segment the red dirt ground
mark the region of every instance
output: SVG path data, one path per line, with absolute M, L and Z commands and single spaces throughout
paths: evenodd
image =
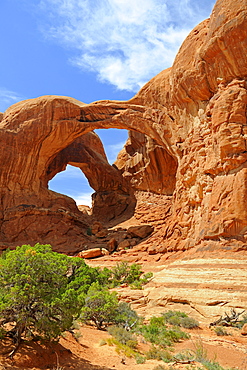
M 24 369 L 41 370 L 45 369 L 60 370 L 131 370 L 153 370 L 159 363 L 166 367 L 163 361 L 149 360 L 142 364 L 136 364 L 136 360 L 117 354 L 114 347 L 107 345 L 100 345 L 101 341 L 110 337 L 106 331 L 101 331 L 89 326 L 82 326 L 79 330 L 79 335 L 77 340 L 71 333 L 67 333 L 57 344 L 50 345 L 34 343 L 24 343 L 12 360 L 2 356 L 0 358 L 0 370 L 15 370 Z M 225 367 L 245 370 L 247 367 L 247 338 L 241 335 L 239 330 L 233 330 L 230 336 L 219 337 L 211 330 L 205 327 L 202 329 L 190 330 L 191 339 L 180 343 L 175 346 L 175 353 L 179 352 L 183 349 L 188 348 L 194 350 L 199 346 L 203 346 L 204 351 L 209 359 L 215 360 Z M 186 365 L 176 364 L 173 369 L 186 369 Z

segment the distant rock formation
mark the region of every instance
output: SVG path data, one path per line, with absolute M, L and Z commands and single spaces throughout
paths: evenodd
M 247 72 L 247 11 L 246 0 L 218 0 L 209 19 L 201 23 L 191 32 L 182 45 L 172 67 L 162 72 L 145 85 L 135 97 L 127 102 L 105 101 L 87 104 L 65 97 L 47 96 L 15 104 L 4 113 L 0 125 L 0 155 L 1 163 L 0 186 L 0 242 L 2 248 L 23 243 L 49 242 L 58 250 L 72 254 L 83 249 L 86 241 L 85 220 L 72 199 L 48 190 L 47 185 L 50 178 L 70 163 L 81 168 L 96 191 L 94 213 L 109 220 L 133 209 L 135 204 L 134 191 L 147 191 L 167 196 L 169 215 L 155 237 L 160 241 L 152 249 L 165 251 L 184 250 L 194 247 L 207 248 L 209 242 L 220 243 L 227 248 L 231 245 L 244 249 L 247 236 L 247 92 L 246 88 Z M 112 127 L 130 130 L 130 138 L 114 166 L 108 165 L 103 151 L 94 134 L 88 134 L 94 129 Z

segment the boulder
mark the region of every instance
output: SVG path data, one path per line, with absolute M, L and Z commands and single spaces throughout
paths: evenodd
M 132 245 L 131 244 L 130 240 L 126 239 L 122 241 L 118 244 L 118 250 L 123 250 L 128 248 Z
M 92 248 L 94 249 L 90 249 L 82 251 L 78 253 L 78 257 L 88 259 L 93 258 L 100 257 L 104 255 L 104 253 L 102 253 L 102 249 L 100 248 Z
M 138 237 L 142 239 L 147 237 L 148 236 L 154 231 L 154 227 L 149 225 L 141 225 L 137 226 L 133 226 L 128 228 L 128 233 L 133 237 Z
M 96 233 L 96 237 L 99 238 L 105 238 L 108 234 L 108 230 L 106 229 L 102 229 Z
M 113 237 L 108 241 L 107 246 L 107 248 L 110 253 L 114 252 L 116 249 L 118 244 L 116 239 Z

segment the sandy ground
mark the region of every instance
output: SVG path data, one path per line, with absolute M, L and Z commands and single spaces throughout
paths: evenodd
M 71 333 L 67 333 L 57 344 L 50 345 L 34 343 L 24 343 L 12 360 L 8 359 L 2 355 L 0 358 L 0 370 L 9 370 L 26 369 L 39 370 L 43 369 L 62 370 L 76 369 L 77 370 L 141 370 L 152 370 L 159 364 L 166 366 L 162 361 L 149 360 L 142 364 L 136 364 L 135 360 L 118 354 L 113 346 L 105 345 L 100 344 L 110 336 L 106 331 L 100 331 L 90 326 L 82 326 L 77 333 L 77 340 Z M 175 354 L 186 348 L 194 350 L 199 347 L 203 346 L 204 351 L 209 359 L 218 361 L 223 367 L 245 370 L 247 367 L 247 338 L 241 335 L 239 330 L 232 330 L 232 335 L 219 337 L 211 330 L 205 327 L 197 330 L 190 330 L 191 338 L 183 342 L 179 343 L 175 346 Z M 186 365 L 174 364 L 174 369 L 186 369 Z
M 165 267 L 164 263 L 156 262 L 151 255 L 144 266 L 145 271 L 152 270 L 155 274 L 154 279 L 141 291 L 132 291 L 121 287 L 122 293 L 126 291 L 126 297 L 136 299 L 136 308 L 138 313 L 145 316 L 150 312 L 152 315 L 170 309 L 189 310 L 200 323 L 200 328 L 189 331 L 191 338 L 174 346 L 174 354 L 184 349 L 195 349 L 201 346 L 209 359 L 217 361 L 226 368 L 233 368 L 241 370 L 247 370 L 247 336 L 242 335 L 240 329 L 230 328 L 226 330 L 232 335 L 222 336 L 217 336 L 215 332 L 209 328 L 212 316 L 221 307 L 223 311 L 230 308 L 228 296 L 232 295 L 231 302 L 236 303 L 233 307 L 241 309 L 246 305 L 246 270 L 247 262 L 246 258 L 222 259 L 207 258 L 201 259 L 175 261 Z M 110 337 L 106 331 L 100 331 L 93 327 L 84 325 L 79 328 L 75 336 L 68 332 L 57 344 L 30 342 L 24 342 L 19 350 L 14 356 L 12 360 L 7 358 L 3 354 L 6 349 L 11 347 L 10 343 L 0 343 L 0 370 L 43 370 L 47 369 L 56 370 L 152 370 L 159 364 L 169 369 L 169 365 L 161 361 L 149 360 L 142 364 L 137 364 L 134 358 L 128 358 L 116 352 L 114 346 L 102 345 L 102 341 Z M 205 316 L 199 315 L 198 310 L 193 310 L 191 302 L 187 304 L 176 302 L 176 298 L 166 306 L 160 298 L 162 295 L 167 296 L 169 288 L 175 298 L 186 293 L 193 302 L 197 302 L 199 308 L 208 310 Z M 111 257 L 111 261 L 104 259 L 94 260 L 89 264 L 101 266 L 114 264 L 124 256 L 120 255 L 115 258 Z M 187 370 L 189 365 L 173 364 L 172 370 L 178 369 Z M 139 295 L 145 294 L 147 289 L 148 303 L 143 305 Z M 208 306 L 202 306 L 201 298 L 204 294 L 209 302 Z M 140 350 L 144 352 L 144 344 L 140 344 Z M 228 283 L 235 288 L 229 290 Z M 191 292 L 196 292 L 194 298 Z M 212 297 L 212 292 L 218 296 Z M 202 367 L 200 363 L 194 366 Z M 159 299 L 155 300 L 158 294 Z

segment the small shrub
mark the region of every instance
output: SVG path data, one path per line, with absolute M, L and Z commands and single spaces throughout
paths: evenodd
M 208 370 L 225 370 L 218 362 L 207 360 L 206 360 L 202 362 L 202 365 Z
M 171 317 L 170 317 L 168 321 L 167 319 L 167 323 L 169 323 L 171 325 L 176 326 L 180 326 L 181 324 L 181 317 L 175 316 L 175 315 Z
M 208 370 L 225 370 L 224 368 L 220 366 L 218 362 L 212 361 L 208 359 L 207 351 L 203 346 L 202 342 L 201 341 L 197 341 L 199 342 L 194 343 L 195 349 L 195 356 L 196 356 L 195 360 L 201 363 L 205 369 L 206 368 Z M 200 368 L 197 370 L 201 370 L 201 368 Z
M 173 357 L 170 352 L 167 351 L 157 347 L 154 346 L 150 348 L 148 352 L 146 352 L 146 358 L 149 359 L 155 359 L 161 361 L 161 360 L 167 363 L 172 361 L 172 357 Z
M 168 328 L 165 324 L 165 320 L 163 316 L 159 317 L 152 317 L 149 324 L 147 325 L 143 325 L 141 328 L 141 332 L 146 340 L 149 341 L 154 344 L 159 345 L 164 348 L 168 347 L 166 346 L 171 346 L 173 343 L 178 342 L 182 339 L 188 339 L 190 336 L 186 333 L 182 331 L 179 327 Z
M 163 315 L 165 322 L 170 324 L 171 325 L 180 326 L 185 328 L 192 329 L 198 327 L 199 325 L 198 321 L 188 316 L 186 313 L 178 311 L 170 311 L 163 313 Z
M 174 317 L 174 316 L 179 318 L 186 317 L 187 317 L 187 314 L 183 312 L 179 311 L 174 311 L 170 310 L 162 314 L 163 318 L 164 316 L 165 322 L 170 323 L 170 319 Z
M 122 344 L 115 339 L 114 338 L 114 343 L 116 347 L 116 352 L 119 354 L 123 354 L 127 357 L 131 358 L 136 356 L 137 352 L 133 349 L 127 345 L 123 344 Z
M 181 319 L 181 326 L 184 328 L 191 329 L 199 327 L 199 322 L 193 318 L 189 317 L 185 317 Z
M 226 329 L 220 326 L 219 327 L 215 327 L 214 330 L 217 336 L 225 336 L 229 335 L 229 334 Z
M 137 344 L 137 340 L 136 339 L 130 332 L 125 330 L 124 328 L 115 326 L 112 326 L 108 328 L 108 333 L 114 337 L 119 343 L 129 346 L 131 348 L 136 348 Z
M 136 349 L 138 342 L 134 339 L 130 339 L 132 340 L 127 341 L 126 345 L 131 348 L 134 349 Z
M 90 287 L 85 298 L 85 303 L 81 311 L 81 320 L 86 322 L 89 321 L 93 321 L 97 328 L 97 329 L 101 329 L 106 326 L 114 320 L 116 313 L 118 305 L 118 301 L 116 292 L 110 293 L 107 288 L 103 287 L 97 282 L 90 285 Z
M 201 362 L 206 361 L 208 356 L 207 351 L 203 346 L 203 344 L 201 340 L 200 340 L 194 343 L 195 350 L 196 360 L 196 361 Z
M 88 236 L 92 236 L 92 229 L 89 227 L 86 232 Z
M 144 364 L 146 360 L 145 356 L 143 356 L 138 353 L 137 355 L 136 353 L 135 359 L 137 364 Z
M 116 266 L 112 268 L 111 273 L 112 271 L 112 279 L 111 283 L 113 287 L 126 283 L 131 285 L 134 281 L 139 280 L 142 273 L 141 269 L 141 265 L 135 264 L 130 265 L 126 262 L 121 262 L 116 265 Z
M 105 339 L 101 339 L 99 343 L 99 346 L 103 346 L 107 344 L 107 341 Z
M 153 276 L 153 273 L 151 272 L 150 272 L 143 274 L 143 275 L 140 280 L 142 284 L 143 285 L 147 284 Z
M 115 324 L 123 326 L 124 328 L 129 330 L 139 323 L 140 323 L 141 319 L 137 314 L 136 311 L 132 310 L 130 306 L 127 302 L 119 302 L 116 312 L 115 319 L 114 317 L 114 322 Z
M 136 290 L 142 290 L 142 283 L 141 281 L 137 281 L 137 280 L 133 282 L 130 286 L 131 289 Z
M 182 350 L 179 354 L 178 352 L 173 358 L 174 360 L 185 361 L 194 361 L 196 357 L 196 356 L 195 352 L 191 350 L 185 349 L 186 350 Z
M 113 338 L 107 338 L 106 341 L 109 346 L 113 346 L 115 343 L 115 339 Z
M 1 340 L 5 338 L 7 334 L 7 331 L 3 328 L 0 327 L 0 340 Z

